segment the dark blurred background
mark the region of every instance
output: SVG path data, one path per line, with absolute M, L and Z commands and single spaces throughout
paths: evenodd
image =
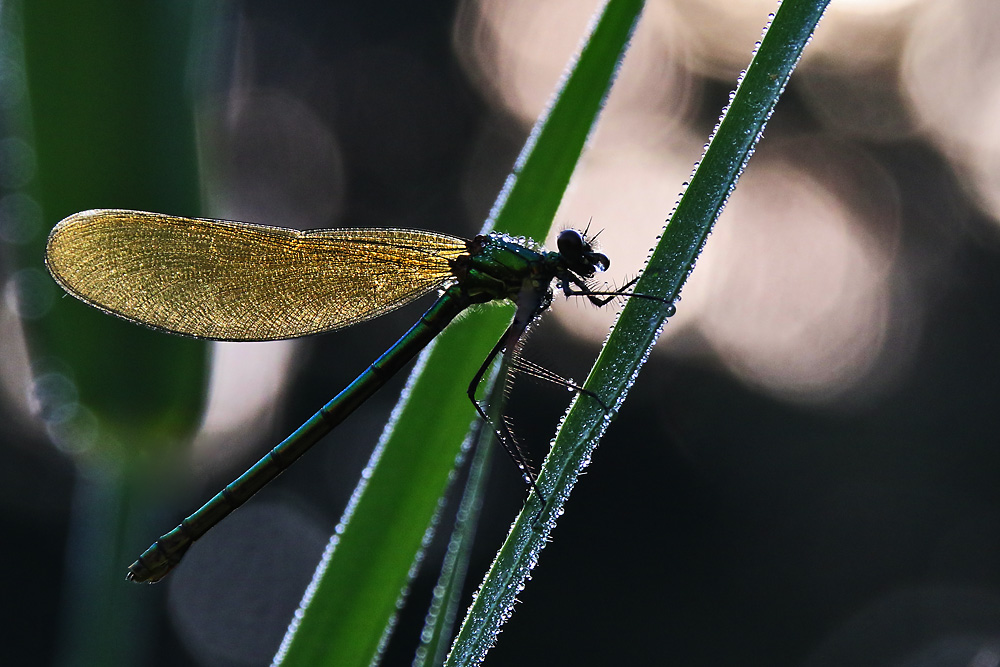
M 862 665 L 955 667 L 1000 665 L 1000 342 L 1000 4 L 978 0 L 870 0 L 832 3 L 653 355 L 582 480 L 488 664 Z M 190 122 L 135 149 L 135 163 L 190 159 L 199 174 L 186 201 L 132 188 L 117 201 L 84 201 L 79 207 L 130 207 L 299 227 L 396 226 L 475 235 L 583 32 L 595 3 L 560 0 L 349 3 L 295 1 L 180 4 L 155 43 L 133 45 L 148 62 L 109 55 L 106 66 L 124 72 L 170 70 Z M 72 664 L 75 604 L 71 591 L 82 489 L 97 488 L 78 427 L 68 440 L 38 398 L 45 298 L 30 300 L 44 235 L 66 213 L 39 194 L 71 186 L 72 177 L 46 178 L 40 146 L 65 128 L 45 125 L 46 82 L 31 65 L 31 47 L 50 36 L 16 3 L 5 3 L 0 38 L 0 236 L 3 277 L 0 514 L 5 664 Z M 700 153 L 774 3 L 713 0 L 650 1 L 600 126 L 555 223 L 596 228 L 619 283 L 637 271 Z M 124 665 L 267 665 L 399 391 L 401 377 L 344 425 L 336 436 L 198 544 L 166 584 L 128 590 L 145 629 Z M 164 530 L 318 408 L 400 335 L 419 313 L 418 306 L 342 332 L 294 343 L 215 345 L 198 434 L 160 484 L 175 488 L 162 512 Z M 568 376 L 585 374 L 614 315 L 576 302 L 559 303 L 533 335 L 525 355 Z M 474 591 L 526 493 L 515 470 L 497 459 L 468 587 Z M 521 441 L 539 462 L 568 399 L 564 390 L 520 380 L 510 410 Z M 442 548 L 434 546 L 415 584 L 384 664 L 409 664 Z M 196 574 L 227 554 L 260 580 L 253 590 Z M 103 72 L 66 94 L 76 100 L 101 99 Z M 180 176 L 160 189 L 187 196 Z

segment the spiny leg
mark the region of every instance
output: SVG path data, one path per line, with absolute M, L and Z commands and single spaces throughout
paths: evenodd
M 499 354 L 503 352 L 503 365 L 509 367 L 511 362 L 510 352 L 514 349 L 515 345 L 508 345 L 509 340 L 512 336 L 515 342 L 520 339 L 527 327 L 527 323 L 520 323 L 515 319 L 487 356 L 480 368 L 474 376 L 468 388 L 467 393 L 480 418 L 485 422 L 494 426 L 494 431 L 500 443 L 511 459 L 523 475 L 530 488 L 545 505 L 546 500 L 537 485 L 537 477 L 523 453 L 518 446 L 505 419 L 500 419 L 498 423 L 491 420 L 475 396 L 475 392 L 490 366 Z M 504 382 L 504 377 L 498 380 Z
M 562 290 L 566 297 L 579 296 L 585 297 L 593 304 L 598 307 L 602 307 L 619 297 L 632 298 L 640 298 L 671 304 L 671 300 L 665 297 L 635 293 L 626 291 L 638 282 L 639 277 L 637 276 L 617 290 L 609 291 L 600 291 L 591 289 L 586 283 L 581 280 L 568 281 L 562 285 Z M 578 289 L 573 289 L 574 285 Z
M 571 379 L 564 377 L 534 362 L 525 359 L 520 355 L 516 355 L 512 362 L 512 367 L 516 370 L 532 377 L 565 387 L 575 392 L 587 395 L 594 399 L 607 413 L 611 409 L 597 393 L 578 384 Z

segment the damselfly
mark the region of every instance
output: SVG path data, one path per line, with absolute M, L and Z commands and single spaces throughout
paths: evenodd
M 498 355 L 513 356 L 528 326 L 552 303 L 552 283 L 567 296 L 579 295 L 600 306 L 624 292 L 598 292 L 587 281 L 610 266 L 607 256 L 595 251 L 585 235 L 572 229 L 560 232 L 554 253 L 496 232 L 467 239 L 439 233 L 398 229 L 343 229 L 303 231 L 231 221 L 188 218 L 126 210 L 90 210 L 65 218 L 50 232 L 45 261 L 55 280 L 69 293 L 103 311 L 158 330 L 202 339 L 226 341 L 262 341 L 292 338 L 334 330 L 380 316 L 437 289 L 441 295 L 416 324 L 346 388 L 248 470 L 170 532 L 163 535 L 129 567 L 128 580 L 153 583 L 169 573 L 196 539 L 253 495 L 347 417 L 470 305 L 508 299 L 516 305 L 515 317 L 470 383 L 469 395 L 482 418 L 487 419 L 474 394 L 488 367 Z M 535 491 L 535 476 L 512 442 L 504 443 Z

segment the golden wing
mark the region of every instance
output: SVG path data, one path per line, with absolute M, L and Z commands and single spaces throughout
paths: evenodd
M 186 218 L 126 210 L 90 210 L 63 219 L 49 234 L 45 262 L 56 281 L 68 292 L 92 306 L 131 321 L 178 334 L 214 340 L 253 341 L 285 339 L 336 329 L 382 315 L 439 287 L 453 278 L 449 262 L 467 252 L 465 239 L 429 232 L 390 229 L 296 230 L 229 221 Z

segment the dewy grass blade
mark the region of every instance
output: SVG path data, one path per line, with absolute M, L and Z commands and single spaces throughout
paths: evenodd
M 510 310 L 493 308 L 452 324 L 436 341 L 433 352 L 422 355 L 423 374 L 411 380 L 405 402 L 380 444 L 381 460 L 370 468 L 365 491 L 358 496 L 350 520 L 342 523 L 289 630 L 276 661 L 284 665 L 366 665 L 376 660 L 385 629 L 391 622 L 430 523 L 473 415 L 464 388 L 510 319 Z M 500 231 L 544 239 L 601 107 L 643 4 L 640 0 L 611 0 L 603 7 L 549 111 L 537 123 L 491 216 Z
M 480 420 L 471 436 L 474 441 L 468 475 L 439 577 L 421 636 L 421 642 L 413 662 L 413 667 L 432 667 L 443 663 L 451 642 L 460 599 L 465 581 L 492 458 L 496 445 L 492 428 Z M 496 384 L 496 372 L 489 382 L 493 386 L 488 393 L 491 419 L 495 423 L 501 418 L 505 402 L 503 384 Z
M 636 293 L 676 298 L 728 196 L 746 164 L 800 56 L 827 4 L 825 0 L 785 0 L 773 19 L 708 148 L 637 285 Z M 517 520 L 472 605 L 446 664 L 451 666 L 479 664 L 496 639 L 501 625 L 512 612 L 513 604 L 548 537 L 577 478 L 614 414 L 606 414 L 594 401 L 577 399 L 567 414 L 538 482 L 548 501 L 544 507 L 532 496 Z M 586 387 L 618 408 L 636 377 L 672 308 L 646 299 L 630 299 L 626 305 L 586 383 Z

